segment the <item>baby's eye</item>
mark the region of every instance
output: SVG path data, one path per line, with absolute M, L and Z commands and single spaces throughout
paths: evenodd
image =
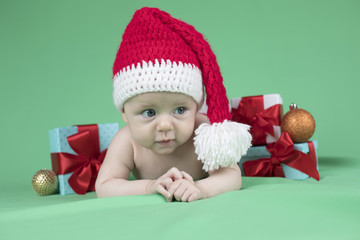
M 151 109 L 148 109 L 142 112 L 142 114 L 143 116 L 151 118 L 149 117 L 152 117 L 156 115 L 156 114 L 155 110 Z
M 184 107 L 179 107 L 175 109 L 174 113 L 177 114 L 183 114 L 186 110 L 186 108 Z

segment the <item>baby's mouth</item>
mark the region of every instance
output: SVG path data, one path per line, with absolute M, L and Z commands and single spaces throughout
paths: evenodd
M 163 140 L 157 141 L 155 142 L 162 146 L 171 146 L 173 144 L 174 140 L 175 139 L 166 139 L 168 140 Z

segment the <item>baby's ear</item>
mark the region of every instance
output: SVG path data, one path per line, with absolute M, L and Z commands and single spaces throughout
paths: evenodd
M 124 122 L 127 123 L 128 123 L 128 121 L 123 107 L 122 112 L 122 117 Z

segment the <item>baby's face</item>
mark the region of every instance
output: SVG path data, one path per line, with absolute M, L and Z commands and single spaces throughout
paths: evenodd
M 145 93 L 136 96 L 127 101 L 124 105 L 123 119 L 128 125 L 135 141 L 142 146 L 159 154 L 171 154 L 180 146 L 189 140 L 193 133 L 194 129 L 197 110 L 197 103 L 190 97 L 180 93 L 156 92 L 154 93 Z

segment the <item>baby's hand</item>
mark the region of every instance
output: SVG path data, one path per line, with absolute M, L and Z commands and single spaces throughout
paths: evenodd
M 168 201 L 172 201 L 173 197 L 174 198 L 178 201 L 187 202 L 191 202 L 197 200 L 201 198 L 201 193 L 200 189 L 196 186 L 193 180 L 190 175 L 189 175 L 191 179 L 185 179 L 185 178 L 174 181 L 176 182 L 171 183 L 169 188 L 168 189 L 169 194 L 170 192 L 170 197 L 167 198 Z
M 172 183 L 176 182 L 176 181 L 184 178 L 188 178 L 190 177 L 192 181 L 192 179 L 190 175 L 184 172 L 177 169 L 178 168 L 172 167 L 174 168 L 169 169 L 166 173 L 157 179 L 152 181 L 150 184 L 149 190 L 151 194 L 159 193 L 165 197 L 167 199 L 172 198 L 172 196 L 168 191 L 168 190 Z

